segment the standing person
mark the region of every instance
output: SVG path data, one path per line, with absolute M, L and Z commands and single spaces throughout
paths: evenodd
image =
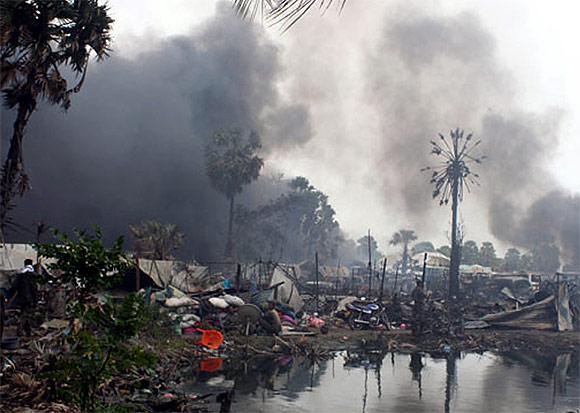
M 416 286 L 411 295 L 414 301 L 413 312 L 413 320 L 412 327 L 413 335 L 417 336 L 421 334 L 423 329 L 423 322 L 425 295 L 422 284 L 421 280 L 417 280 Z
M 27 336 L 31 336 L 35 308 L 37 303 L 38 295 L 36 284 L 37 280 L 37 274 L 33 266 L 33 261 L 27 258 L 24 262 L 24 267 L 16 277 L 15 281 L 12 287 L 12 304 L 20 309 L 19 335 L 23 334 Z

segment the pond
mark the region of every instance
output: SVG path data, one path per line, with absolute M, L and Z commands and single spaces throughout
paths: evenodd
M 210 404 L 210 411 L 254 412 L 360 412 L 364 413 L 383 412 L 544 412 L 580 412 L 580 391 L 578 359 L 571 355 L 548 356 L 518 352 L 499 354 L 490 353 L 444 354 L 439 355 L 384 353 L 344 353 L 337 353 L 335 358 L 314 363 L 309 360 L 289 357 L 252 359 L 232 364 L 226 371 L 198 372 L 195 381 L 189 383 L 187 391 L 219 393 L 233 388 L 233 397 L 224 399 L 222 393 L 221 404 Z

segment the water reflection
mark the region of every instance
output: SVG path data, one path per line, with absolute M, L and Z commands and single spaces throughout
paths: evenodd
M 580 408 L 578 358 L 569 354 L 554 356 L 519 352 L 500 354 L 461 354 L 451 350 L 444 353 L 431 355 L 422 353 L 402 354 L 382 352 L 346 352 L 337 355 L 336 359 L 315 362 L 311 360 L 286 356 L 277 358 L 256 358 L 228 363 L 219 371 L 198 371 L 188 391 L 205 392 L 221 395 L 214 411 L 228 411 L 231 405 L 231 412 L 327 412 L 358 411 L 364 413 L 376 413 L 384 411 L 403 412 L 430 412 L 434 411 L 457 412 L 489 411 L 498 412 L 550 412 L 573 411 Z

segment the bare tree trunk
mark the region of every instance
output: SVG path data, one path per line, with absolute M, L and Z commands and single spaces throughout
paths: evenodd
M 0 205 L 0 231 L 3 239 L 8 217 L 8 213 L 12 206 L 12 200 L 18 194 L 22 195 L 27 188 L 28 184 L 26 175 L 24 171 L 22 146 L 24 135 L 24 131 L 30 115 L 34 109 L 35 103 L 33 99 L 29 98 L 25 98 L 18 106 L 17 117 L 13 126 L 13 132 L 8 153 L 2 169 L 2 176 L 0 184 L 0 194 L 1 198 Z
M 449 282 L 449 329 L 451 334 L 462 334 L 463 330 L 463 326 L 459 300 L 459 269 L 461 257 L 461 246 L 459 242 L 458 231 L 458 192 L 459 178 L 456 172 L 453 178 L 452 197 L 452 223 L 451 256 Z
M 460 246 L 458 245 L 457 226 L 458 204 L 458 188 L 457 177 L 454 177 L 452 193 L 452 224 L 451 249 L 452 247 L 450 267 L 449 290 L 450 297 L 457 296 L 459 289 L 459 273 L 460 251 Z
M 226 245 L 225 252 L 225 257 L 232 257 L 233 251 L 233 233 L 234 215 L 235 199 L 232 195 L 230 198 L 229 196 L 230 205 L 229 210 L 228 229 Z

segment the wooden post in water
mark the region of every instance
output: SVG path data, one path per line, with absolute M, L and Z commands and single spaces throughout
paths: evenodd
M 385 258 L 383 264 L 382 274 L 381 279 L 380 293 L 379 298 L 379 302 L 381 302 L 382 304 L 383 296 L 384 284 L 387 261 L 387 258 Z
M 315 294 L 316 312 L 319 312 L 319 269 L 318 256 L 318 252 L 316 252 L 315 255 Z

